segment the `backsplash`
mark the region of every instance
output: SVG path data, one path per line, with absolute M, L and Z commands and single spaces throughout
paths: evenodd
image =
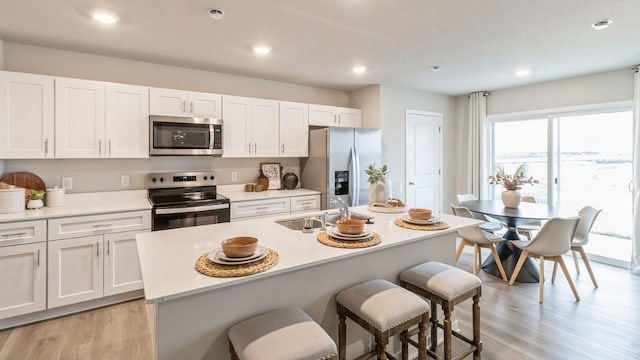
M 145 178 L 148 173 L 175 171 L 193 171 L 212 170 L 216 172 L 217 184 L 242 184 L 255 182 L 259 174 L 260 163 L 280 163 L 283 167 L 283 174 L 289 172 L 300 174 L 300 158 L 248 158 L 230 159 L 192 156 L 194 157 L 154 157 L 146 159 L 63 159 L 41 160 L 0 160 L 0 174 L 22 171 L 31 172 L 42 178 L 48 188 L 56 186 L 62 186 L 62 177 L 72 177 L 72 190 L 66 192 L 74 193 L 141 189 L 145 189 Z M 121 176 L 129 176 L 129 187 L 121 187 Z M 232 182 L 232 176 L 233 172 L 237 173 L 237 180 Z

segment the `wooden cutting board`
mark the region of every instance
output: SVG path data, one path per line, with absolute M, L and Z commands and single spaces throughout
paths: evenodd
M 16 172 L 12 173 L 6 173 L 0 178 L 0 182 L 3 182 L 17 187 L 21 187 L 27 189 L 33 189 L 39 191 L 45 191 L 46 187 L 44 182 L 41 178 L 34 174 L 29 172 Z M 25 194 L 26 200 L 31 199 L 28 190 Z

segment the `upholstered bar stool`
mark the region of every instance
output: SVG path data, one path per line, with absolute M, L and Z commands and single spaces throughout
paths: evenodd
M 409 269 L 400 274 L 400 282 L 402 286 L 411 291 L 430 300 L 431 304 L 431 344 L 427 352 L 429 356 L 435 359 L 443 359 L 436 354 L 437 340 L 437 328 L 441 327 L 444 331 L 444 360 L 461 359 L 473 353 L 473 358 L 477 360 L 481 358 L 482 343 L 480 339 L 480 316 L 479 299 L 481 295 L 481 280 L 476 276 L 451 266 L 437 262 L 427 262 Z M 470 298 L 473 298 L 473 307 L 472 311 L 473 323 L 473 339 L 468 338 L 457 331 L 452 331 L 451 316 L 455 305 Z M 470 345 L 467 349 L 459 354 L 452 358 L 452 335 Z M 444 315 L 444 319 L 442 325 L 437 318 L 437 304 L 441 305 Z M 411 344 L 415 345 L 414 340 L 407 340 Z M 412 336 L 413 332 L 407 335 Z
M 339 319 L 339 336 L 338 347 L 340 360 L 346 360 L 346 318 L 348 317 L 374 336 L 376 343 L 375 349 L 355 359 L 368 359 L 376 354 L 378 360 L 391 359 L 397 359 L 385 351 L 391 336 L 407 332 L 409 328 L 418 325 L 419 359 L 422 360 L 426 359 L 426 329 L 428 321 L 429 305 L 423 299 L 411 292 L 386 280 L 377 279 L 356 285 L 337 294 L 336 300 Z M 408 359 L 408 344 L 403 340 L 402 349 L 402 359 Z M 407 339 L 404 335 L 401 339 Z
M 303 311 L 297 308 L 283 308 L 259 315 L 234 325 L 228 330 L 231 357 L 235 360 L 328 360 L 337 358 L 337 351 L 335 343 L 327 333 Z

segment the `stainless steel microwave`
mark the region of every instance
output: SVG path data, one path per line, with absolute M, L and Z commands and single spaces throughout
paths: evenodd
M 153 115 L 149 117 L 150 121 L 150 144 L 149 154 L 154 156 L 161 155 L 208 155 L 221 156 L 223 153 L 223 119 L 186 117 L 158 116 Z

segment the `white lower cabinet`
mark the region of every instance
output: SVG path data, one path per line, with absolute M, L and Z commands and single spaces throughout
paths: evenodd
M 290 197 L 285 197 L 281 198 L 259 200 L 255 200 L 236 202 L 231 203 L 230 215 L 231 221 L 252 219 L 280 214 L 290 214 Z
M 0 300 L 0 319 L 21 315 L 46 309 L 46 271 L 47 267 L 46 258 L 46 242 L 21 245 L 0 247 L 0 289 L 1 293 Z
M 141 289 L 142 283 L 135 237 L 137 233 L 148 231 L 151 227 L 150 210 L 53 219 L 49 220 L 48 265 L 48 309 Z

